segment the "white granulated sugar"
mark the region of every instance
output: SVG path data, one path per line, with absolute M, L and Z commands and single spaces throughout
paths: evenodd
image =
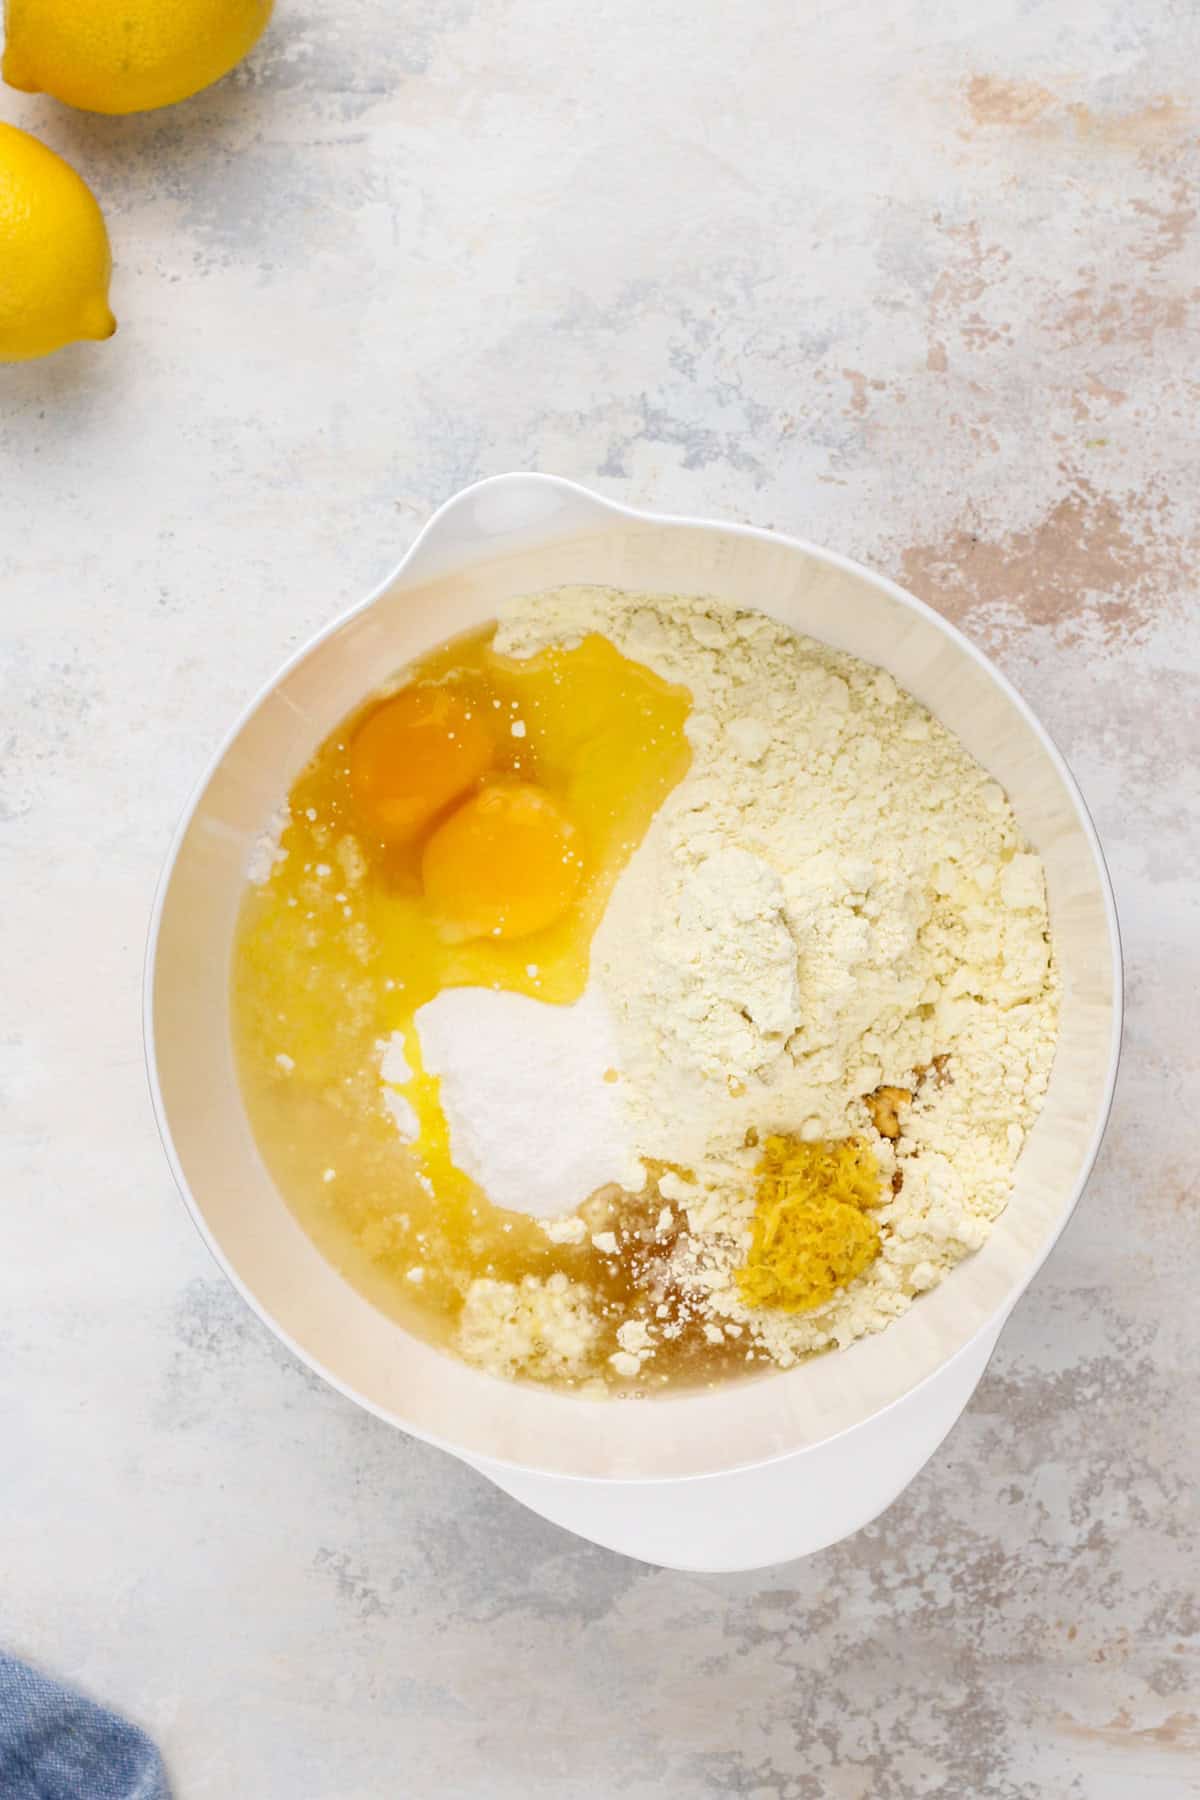
M 608 1006 L 599 991 L 590 988 L 574 1006 L 553 1005 L 515 993 L 468 987 L 446 990 L 418 1010 L 415 1018 L 425 1070 L 440 1078 L 440 1098 L 449 1128 L 451 1152 L 456 1165 L 476 1181 L 495 1205 L 546 1219 L 567 1214 L 607 1183 L 640 1186 L 643 1173 L 630 1148 L 618 1086 L 604 1077 L 620 1061 Z
M 384 1085 L 382 1095 L 383 1105 L 392 1117 L 399 1135 L 405 1142 L 414 1142 L 419 1135 L 419 1120 L 415 1110 L 408 1098 L 398 1089 Z
M 1052 961 L 1042 865 L 1023 840 L 1005 796 L 959 742 L 884 671 L 795 635 L 767 617 L 707 601 L 573 587 L 515 602 L 500 625 L 496 649 L 520 657 L 600 631 L 626 655 L 692 691 L 691 770 L 665 803 L 618 883 L 592 945 L 592 977 L 612 1006 L 634 1152 L 693 1170 L 694 1182 L 664 1175 L 659 1191 L 687 1216 L 672 1276 L 782 1363 L 883 1327 L 984 1239 L 1011 1192 L 1013 1165 L 1046 1091 L 1057 1026 L 1058 977 Z M 835 1138 L 857 1133 L 873 1145 L 885 1178 L 902 1175 L 901 1187 L 876 1213 L 884 1245 L 875 1263 L 827 1304 L 805 1315 L 745 1308 L 733 1278 L 749 1247 L 756 1150 L 745 1146 L 748 1129 Z M 864 1099 L 882 1084 L 917 1090 L 897 1146 L 877 1134 Z M 935 1058 L 946 1058 L 944 1080 L 919 1079 Z
M 381 1041 L 380 1079 L 386 1083 L 401 1087 L 412 1078 L 413 1072 L 407 1058 L 403 1034 L 395 1031 L 389 1038 Z

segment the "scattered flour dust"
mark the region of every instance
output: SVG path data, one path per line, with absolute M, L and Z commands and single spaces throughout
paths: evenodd
M 620 879 L 592 946 L 592 972 L 615 1021 L 625 1121 L 619 1148 L 691 1171 L 661 1178 L 662 1198 L 685 1216 L 669 1274 L 712 1340 L 741 1336 L 780 1364 L 882 1328 L 982 1242 L 1010 1195 L 1013 1166 L 1046 1091 L 1057 1028 L 1058 980 L 1051 953 L 1042 863 L 1025 846 L 1005 796 L 955 738 L 881 670 L 796 635 L 763 615 L 703 600 L 575 587 L 514 602 L 501 621 L 496 648 L 520 657 L 600 631 L 626 655 L 692 691 L 692 763 Z M 745 1307 L 733 1278 L 750 1245 L 756 1151 L 747 1133 L 867 1138 L 895 1192 L 876 1212 L 883 1249 L 867 1270 L 820 1308 L 800 1314 Z M 594 1352 L 598 1327 L 585 1290 L 557 1276 L 520 1285 L 476 1281 L 466 1300 L 461 1350 L 501 1373 L 520 1368 L 534 1336 L 568 1377 Z M 622 1325 L 613 1366 L 631 1377 L 669 1333 L 649 1316 Z M 914 1092 L 897 1141 L 878 1134 L 865 1098 L 885 1084 Z M 545 1227 L 570 1242 L 581 1221 L 567 1218 Z M 507 1133 L 517 1154 L 525 1143 L 514 1112 Z M 921 1080 L 937 1057 L 942 1078 Z
M 289 808 L 284 804 L 276 808 L 263 830 L 253 843 L 246 869 L 246 879 L 256 886 L 262 886 L 269 880 L 277 865 L 286 859 L 286 854 L 281 841 L 290 819 Z
M 463 1356 L 494 1373 L 510 1377 L 529 1372 L 532 1346 L 536 1346 L 537 1374 L 542 1378 L 574 1378 L 594 1353 L 602 1329 L 586 1285 L 572 1281 L 559 1270 L 545 1278 L 527 1274 L 519 1284 L 479 1276 L 470 1285 L 460 1318 L 457 1345 Z

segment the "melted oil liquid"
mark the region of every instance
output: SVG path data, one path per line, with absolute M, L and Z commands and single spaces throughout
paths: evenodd
M 691 699 L 596 636 L 519 661 L 496 654 L 492 627 L 447 644 L 405 671 L 403 687 L 444 690 L 488 736 L 491 760 L 475 787 L 531 783 L 570 821 L 580 873 L 569 905 L 547 927 L 522 935 L 461 937 L 433 909 L 426 892 L 430 835 L 472 795 L 460 793 L 439 811 L 441 773 L 431 777 L 430 819 L 400 838 L 375 828 L 352 778 L 358 730 L 384 702 L 377 695 L 328 738 L 291 790 L 281 856 L 268 882 L 247 889 L 236 938 L 232 987 L 235 1044 L 245 1102 L 260 1149 L 284 1196 L 322 1250 L 378 1307 L 435 1341 L 451 1344 L 465 1290 L 480 1275 L 509 1281 L 561 1271 L 590 1288 L 595 1308 L 607 1322 L 592 1372 L 619 1386 L 607 1361 L 617 1326 L 636 1311 L 671 1321 L 679 1307 L 665 1274 L 671 1243 L 655 1229 L 660 1206 L 653 1185 L 640 1197 L 608 1189 L 583 1208 L 590 1230 L 616 1230 L 621 1254 L 552 1244 L 535 1220 L 497 1207 L 454 1164 L 436 1080 L 423 1072 L 413 1014 L 437 993 L 453 986 L 497 987 L 560 1005 L 577 1000 L 587 983 L 590 943 L 616 879 L 691 759 L 684 730 Z M 679 1379 L 711 1379 L 746 1367 L 742 1348 L 708 1345 L 700 1326 L 681 1318 L 679 1333 L 638 1381 L 641 1388 Z M 394 1034 L 402 1041 L 411 1076 L 401 1089 L 419 1125 L 415 1144 L 405 1143 L 381 1100 L 380 1045 Z M 459 887 L 474 879 L 470 861 L 459 858 Z M 564 1213 L 581 1198 L 564 1195 Z

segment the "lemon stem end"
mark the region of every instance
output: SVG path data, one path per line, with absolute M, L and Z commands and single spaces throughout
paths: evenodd
M 117 330 L 117 322 L 111 310 L 105 302 L 98 302 L 86 308 L 81 327 L 81 335 L 89 340 L 102 341 L 111 338 Z

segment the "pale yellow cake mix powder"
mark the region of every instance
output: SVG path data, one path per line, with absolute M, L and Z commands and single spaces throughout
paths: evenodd
M 781 1365 L 884 1327 L 982 1243 L 1011 1194 L 1013 1166 L 1047 1089 L 1059 1006 L 1042 865 L 1025 843 L 1004 793 L 947 730 L 879 668 L 796 635 L 763 615 L 704 600 L 577 587 L 516 601 L 502 617 L 496 648 L 520 658 L 597 633 L 694 697 L 687 728 L 694 759 L 620 879 L 592 945 L 591 981 L 609 1007 L 619 1052 L 625 1127 L 636 1155 L 686 1172 L 660 1176 L 664 1228 L 682 1211 L 688 1228 L 674 1235 L 670 1280 L 713 1341 L 736 1340 Z M 734 1278 L 750 1247 L 758 1143 L 771 1132 L 867 1140 L 892 1191 L 875 1213 L 883 1244 L 876 1261 L 825 1304 L 801 1314 L 745 1306 Z M 594 1352 L 599 1330 L 586 1289 L 559 1274 L 517 1285 L 480 1278 L 467 1294 L 458 1337 L 462 1353 L 497 1372 L 573 1376 Z M 615 1372 L 633 1380 L 680 1325 L 665 1307 L 620 1327 Z M 869 1098 L 883 1086 L 902 1090 L 902 1131 L 881 1136 Z M 573 1214 L 544 1224 L 552 1240 L 568 1243 L 587 1227 Z

